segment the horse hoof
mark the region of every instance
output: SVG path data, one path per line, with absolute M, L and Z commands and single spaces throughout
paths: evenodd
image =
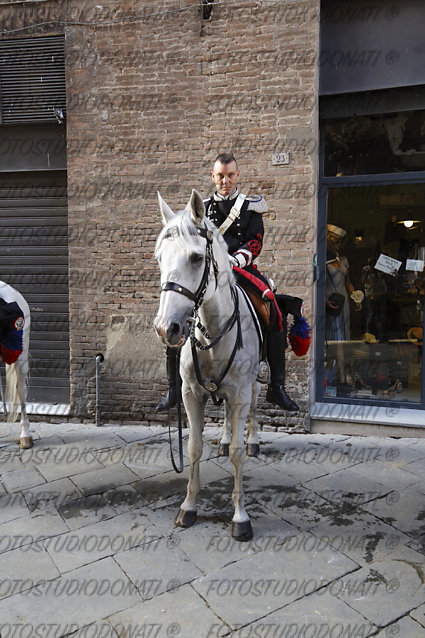
M 178 514 L 175 520 L 175 525 L 180 527 L 187 528 L 191 526 L 195 523 L 197 515 L 197 511 L 187 511 L 180 509 Z
M 253 537 L 253 532 L 252 527 L 250 521 L 243 522 L 232 522 L 232 538 L 237 541 L 244 542 L 250 541 Z
M 21 437 L 20 440 L 20 448 L 25 449 L 29 449 L 33 447 L 33 437 L 31 436 L 27 436 L 29 437 Z
M 229 450 L 230 444 L 228 443 L 220 443 L 218 452 L 219 456 L 229 456 Z
M 255 444 L 251 443 L 247 443 L 247 456 L 252 457 L 256 457 L 259 455 L 260 451 L 260 447 L 258 443 Z

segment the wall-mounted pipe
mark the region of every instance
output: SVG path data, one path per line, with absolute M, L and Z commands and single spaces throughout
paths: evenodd
M 100 353 L 95 355 L 96 373 L 96 393 L 95 416 L 95 423 L 98 428 L 101 425 L 100 420 L 100 365 L 104 360 L 104 355 Z

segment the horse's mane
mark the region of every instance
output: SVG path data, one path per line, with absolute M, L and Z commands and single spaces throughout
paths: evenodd
M 157 239 L 154 256 L 158 259 L 163 248 L 162 243 L 165 238 L 172 238 L 175 243 L 176 250 L 184 251 L 188 253 L 199 250 L 199 240 L 205 244 L 205 239 L 199 237 L 196 231 L 196 226 L 192 219 L 188 209 L 184 209 L 176 214 L 165 226 L 160 233 Z M 205 216 L 201 225 L 212 231 L 221 251 L 226 255 L 225 259 L 221 260 L 222 270 L 227 269 L 231 278 L 233 275 L 228 258 L 227 244 L 215 225 Z

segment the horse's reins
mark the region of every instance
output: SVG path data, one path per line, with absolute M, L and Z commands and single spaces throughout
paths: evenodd
M 174 291 L 194 301 L 193 318 L 190 333 L 192 355 L 197 382 L 209 392 L 215 405 L 220 405 L 223 399 L 217 399 L 216 394 L 220 385 L 231 367 L 237 350 L 242 347 L 242 335 L 239 310 L 239 300 L 237 291 L 232 287 L 232 294 L 234 302 L 234 312 L 219 333 L 208 347 L 202 344 L 195 338 L 195 328 L 199 328 L 206 338 L 211 339 L 206 330 L 199 321 L 196 325 L 194 319 L 198 316 L 198 312 L 203 300 L 208 284 L 210 267 L 212 262 L 217 286 L 218 267 L 214 257 L 212 248 L 214 232 L 206 227 L 189 229 L 189 233 L 205 238 L 207 243 L 204 272 L 200 283 L 195 293 L 175 282 L 167 281 L 161 286 L 161 291 Z M 237 334 L 234 347 L 227 365 L 219 380 L 209 379 L 203 379 L 196 350 L 197 347 L 203 351 L 208 350 L 218 343 L 231 329 L 237 323 Z M 178 423 L 179 467 L 175 465 L 171 444 L 171 435 L 169 423 L 169 435 L 171 460 L 174 470 L 178 473 L 183 472 L 183 453 L 180 384 L 176 381 L 176 399 Z M 180 364 L 180 351 L 176 358 L 176 378 L 177 380 Z M 175 235 L 175 229 L 165 234 L 165 238 Z

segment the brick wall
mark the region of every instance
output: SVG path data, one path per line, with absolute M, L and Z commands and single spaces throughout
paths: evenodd
M 206 195 L 211 192 L 209 169 L 217 152 L 232 150 L 240 161 L 242 192 L 263 194 L 271 211 L 265 215 L 266 241 L 258 266 L 273 277 L 280 291 L 304 297 L 307 317 L 312 320 L 312 256 L 315 249 L 315 202 L 317 121 L 317 58 L 319 19 L 319 0 L 225 2 L 214 6 L 211 18 L 202 24 L 196 1 L 187 0 L 160 2 L 114 0 L 106 2 L 71 0 L 60 3 L 49 1 L 0 8 L 3 38 L 65 32 L 67 91 L 71 353 L 71 393 L 73 414 L 82 418 L 92 415 L 94 407 L 94 358 L 97 351 L 106 355 L 102 370 L 102 413 L 104 419 L 158 420 L 152 409 L 165 390 L 165 370 L 162 351 L 151 326 L 157 309 L 159 272 L 152 253 L 160 226 L 156 200 L 157 188 L 173 209 L 183 208 L 193 186 Z M 303 408 L 299 415 L 286 416 L 261 400 L 260 422 L 272 426 L 303 427 L 308 400 L 308 358 L 298 359 L 287 353 L 287 389 Z M 289 166 L 272 166 L 271 153 L 289 149 L 291 160 Z M 218 414 L 211 408 L 210 416 L 213 420 Z M 15 31 L 33 24 L 31 29 Z

